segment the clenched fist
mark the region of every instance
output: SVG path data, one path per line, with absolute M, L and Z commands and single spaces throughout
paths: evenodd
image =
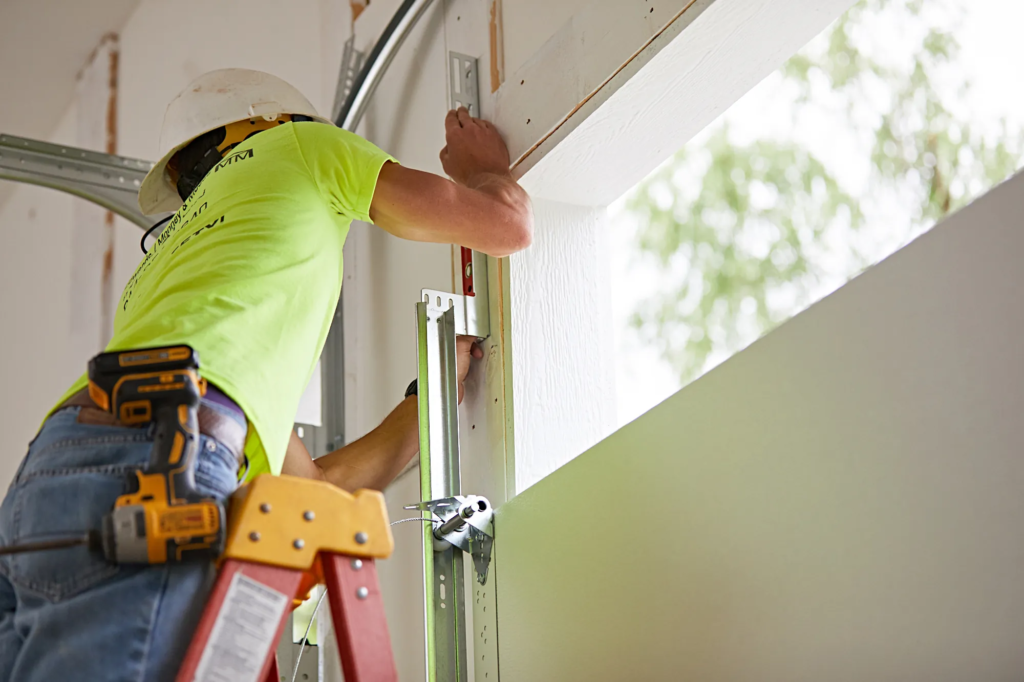
M 460 108 L 456 111 L 449 111 L 445 119 L 446 135 L 446 146 L 440 151 L 440 159 L 446 173 L 456 182 L 465 186 L 474 187 L 479 176 L 496 175 L 508 176 L 509 172 L 510 159 L 507 147 L 497 130 L 491 123 L 472 117 L 465 108 Z

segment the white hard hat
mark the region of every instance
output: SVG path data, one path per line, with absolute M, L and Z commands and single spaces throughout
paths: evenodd
M 204 74 L 193 81 L 168 105 L 163 122 L 160 141 L 161 158 L 145 177 L 140 188 L 138 203 L 144 215 L 177 210 L 183 203 L 166 170 L 167 164 L 174 155 L 200 135 L 231 123 L 258 117 L 273 120 L 283 114 L 302 115 L 324 123 L 333 124 L 330 120 L 321 117 L 310 102 L 293 86 L 271 74 L 247 69 L 221 69 Z

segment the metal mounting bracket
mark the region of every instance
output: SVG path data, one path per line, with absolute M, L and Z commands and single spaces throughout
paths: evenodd
M 336 120 L 349 97 L 355 84 L 357 77 L 362 69 L 366 59 L 366 54 L 354 47 L 355 36 L 351 35 L 345 42 L 338 83 L 335 95 L 335 99 L 332 109 L 332 120 Z
M 472 556 L 477 573 L 477 581 L 482 585 L 486 584 L 494 538 L 493 523 L 493 510 L 488 500 L 484 496 L 458 496 L 424 502 L 404 507 L 410 510 L 428 511 L 440 522 L 432 531 L 437 541 L 451 544 Z
M 420 293 L 424 303 L 440 311 L 453 310 L 453 324 L 456 335 L 465 335 L 485 338 L 490 335 L 486 297 L 455 294 L 435 290 L 425 289 Z
M 138 190 L 144 177 L 154 165 L 150 162 L 8 135 L 0 133 L 0 179 L 29 183 L 62 191 L 81 197 L 101 206 L 146 229 L 154 223 L 154 219 L 143 215 L 138 208 Z
M 490 336 L 489 319 L 487 256 L 473 250 L 471 262 L 467 264 L 463 277 L 463 287 L 472 290 L 472 294 L 455 294 L 438 290 L 426 289 L 421 290 L 421 301 L 441 312 L 451 309 L 454 311 L 454 322 L 455 334 L 473 336 L 481 339 Z
M 466 108 L 472 116 L 480 117 L 480 105 L 478 81 L 478 62 L 477 58 L 454 52 L 449 52 L 450 80 L 450 99 L 451 109 L 457 109 L 461 106 Z
M 421 499 L 427 501 L 416 507 L 436 514 L 442 523 L 440 529 L 424 528 L 424 553 L 426 664 L 428 682 L 468 682 L 467 651 L 467 623 L 465 609 L 464 551 L 473 555 L 478 581 L 486 580 L 493 541 L 490 504 L 483 497 L 461 496 L 461 483 L 456 355 L 457 335 L 489 337 L 489 322 L 486 256 L 473 254 L 470 289 L 475 295 L 462 295 L 424 289 L 416 306 L 417 326 Z

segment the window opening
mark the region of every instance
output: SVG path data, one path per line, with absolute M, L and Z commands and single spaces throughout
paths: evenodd
M 1024 159 L 1024 96 L 1016 84 L 1024 60 L 1011 49 L 1024 16 L 1024 5 L 991 0 L 862 0 L 610 208 L 619 426 L 625 424 L 894 251 L 1014 173 Z

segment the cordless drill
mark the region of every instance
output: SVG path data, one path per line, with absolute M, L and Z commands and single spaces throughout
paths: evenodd
M 198 354 L 188 345 L 103 353 L 93 358 L 88 365 L 89 395 L 99 408 L 112 413 L 125 425 L 154 424 L 154 438 L 150 461 L 146 469 L 137 473 L 138 491 L 118 497 L 112 511 L 103 518 L 102 549 L 107 559 L 116 563 L 149 564 L 216 559 L 223 552 L 225 540 L 225 517 L 223 507 L 217 500 L 200 496 L 195 487 L 195 471 L 200 437 L 197 414 L 200 398 L 205 394 L 206 382 L 200 378 Z

